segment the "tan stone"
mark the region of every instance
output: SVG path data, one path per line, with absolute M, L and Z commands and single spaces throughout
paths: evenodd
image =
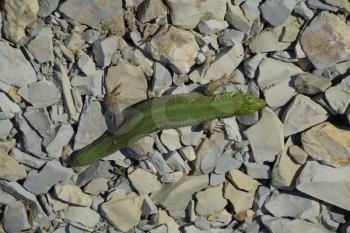
M 232 169 L 234 170 L 229 171 L 228 176 L 229 181 L 236 187 L 243 190 L 250 192 L 255 192 L 259 185 L 261 185 L 259 182 L 249 176 L 238 170 L 236 169 Z
M 224 196 L 232 205 L 233 205 L 235 213 L 240 213 L 241 211 L 245 211 L 251 209 L 253 204 L 254 198 L 254 192 L 247 192 L 236 189 L 232 184 L 228 183 L 225 185 Z
M 13 158 L 7 154 L 4 150 L 0 149 L 0 178 L 3 179 L 10 181 L 16 181 L 20 179 L 22 179 L 27 176 L 25 169 Z

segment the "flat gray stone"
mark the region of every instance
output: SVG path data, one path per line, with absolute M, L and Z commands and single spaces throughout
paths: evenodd
M 0 120 L 0 138 L 1 140 L 5 140 L 8 136 L 13 127 L 13 125 L 10 120 L 6 119 L 7 120 Z
M 242 4 L 241 4 L 241 8 L 249 22 L 254 22 L 260 15 L 260 11 L 259 6 L 261 2 L 262 1 L 252 0 L 246 0 L 245 2 L 244 0 Z M 235 2 L 236 5 L 240 5 L 240 4 L 236 4 Z
M 300 232 L 311 233 L 330 233 L 335 232 L 330 230 L 329 230 L 321 225 L 316 223 L 309 222 L 305 220 L 301 220 L 299 219 L 292 220 L 284 218 L 275 218 L 268 216 L 263 216 L 262 221 L 263 225 L 272 233 L 296 233 Z
M 298 94 L 293 100 L 287 109 L 283 116 L 284 128 L 284 136 L 286 137 L 295 134 L 313 126 L 325 121 L 328 117 L 327 111 L 323 109 L 320 105 L 315 102 L 308 97 L 300 94 Z
M 59 127 L 57 132 L 53 139 L 47 144 L 46 148 L 46 152 L 47 152 L 49 157 L 53 158 L 57 158 L 61 157 L 63 149 L 63 147 L 67 145 L 70 141 L 74 134 L 74 130 L 73 129 L 70 125 L 62 123 Z
M 172 76 L 170 72 L 160 63 L 158 62 L 154 62 L 153 69 L 153 74 L 152 85 L 151 83 L 152 90 L 155 90 L 171 86 L 172 82 Z
M 304 19 L 309 20 L 313 18 L 314 14 L 314 12 L 307 6 L 305 2 L 300 2 L 295 6 L 294 11 L 295 13 L 303 17 Z
M 254 163 L 245 162 L 244 165 L 244 166 L 246 169 L 247 175 L 255 179 L 271 179 L 271 170 L 269 166 L 264 164 Z
M 160 0 L 147 0 L 138 6 L 137 13 L 137 18 L 143 23 L 145 23 L 153 20 L 162 18 L 166 17 L 166 16 L 168 12 L 166 5 Z
M 310 73 L 303 73 L 298 75 L 294 81 L 294 86 L 298 93 L 309 95 L 313 95 L 321 92 L 325 92 L 332 84 L 330 80 Z
M 212 20 L 207 20 L 205 21 L 201 21 L 198 26 L 198 29 L 202 34 L 207 35 L 211 35 L 219 32 L 225 29 L 229 26 L 227 22 L 226 21 Z
M 46 80 L 36 82 L 32 83 L 27 86 L 21 87 L 18 92 L 18 94 L 35 107 L 41 108 L 50 106 L 57 103 L 58 102 L 60 98 L 60 94 L 59 90 L 54 83 Z
M 288 154 L 294 162 L 301 164 L 303 164 L 307 161 L 308 155 L 305 151 L 298 146 L 294 145 L 290 145 L 288 149 Z
M 4 211 L 3 226 L 6 231 L 10 233 L 15 232 L 19 232 L 23 230 L 31 229 L 31 225 L 29 223 L 27 214 L 26 209 L 24 205 L 21 201 L 16 201 L 11 203 L 10 203 L 6 206 Z
M 86 169 L 79 174 L 77 180 L 76 184 L 80 186 L 84 186 L 89 182 L 94 179 L 101 178 L 110 178 L 114 176 L 114 174 L 110 172 L 113 170 L 113 167 L 109 161 L 97 161 L 91 165 Z
M 38 0 L 39 6 L 38 16 L 42 17 L 46 17 L 48 16 L 57 9 L 59 2 L 59 0 Z
M 67 203 L 73 204 L 74 205 L 81 206 L 90 207 L 92 203 L 92 200 L 90 196 L 82 192 L 82 190 L 78 186 L 67 183 L 59 183 L 61 184 L 56 184 L 54 188 L 54 192 L 57 198 Z
M 88 98 L 85 102 L 80 118 L 77 132 L 75 136 L 74 143 L 74 150 L 80 149 L 88 145 L 102 135 L 107 129 L 107 127 L 105 122 L 105 118 L 101 111 L 101 107 L 100 103 L 92 98 Z
M 262 17 L 273 26 L 278 26 L 282 25 L 286 22 L 288 17 L 294 8 L 297 2 L 296 0 L 267 0 L 260 6 Z
M 249 44 L 249 49 L 254 53 L 264 53 L 268 52 L 285 50 L 290 46 L 290 42 L 285 42 L 280 40 L 279 38 L 280 36 L 276 31 L 272 30 L 264 30 L 260 32 L 253 38 L 252 39 Z
M 71 80 L 71 85 L 76 88 L 80 90 L 83 94 L 92 96 L 97 97 L 103 97 L 103 89 L 104 91 L 103 85 L 103 81 L 104 71 L 102 70 L 96 70 L 96 71 L 93 75 L 85 76 L 74 76 Z
M 128 174 L 128 177 L 134 187 L 140 195 L 147 194 L 157 191 L 162 188 L 161 187 L 161 183 L 157 180 L 157 176 L 140 168 L 136 168 Z
M 337 168 L 330 167 L 325 165 L 322 165 L 315 161 L 309 161 L 303 169 L 301 173 L 296 181 L 296 186 L 298 190 L 313 197 L 321 200 L 346 210 L 350 211 L 350 204 L 348 201 L 350 197 L 348 192 L 350 183 L 350 167 L 346 166 Z
M 249 22 L 241 8 L 237 5 L 234 5 L 230 2 L 228 2 L 227 5 L 227 12 L 225 18 L 228 23 L 234 28 L 240 31 L 247 33 L 249 33 L 251 28 L 252 24 L 253 23 Z
M 350 76 L 344 78 L 340 83 L 328 89 L 325 94 L 327 101 L 334 111 L 339 114 L 344 114 L 348 107 L 350 103 Z
M 177 151 L 173 151 L 166 155 L 165 159 L 169 167 L 174 171 L 181 171 L 186 174 L 188 174 L 189 173 L 191 169 L 189 165 L 187 163 Z
M 307 28 L 303 32 L 301 35 L 300 40 L 301 45 L 307 57 L 317 69 L 323 69 L 331 66 L 350 57 L 350 29 L 346 24 L 339 16 L 323 11 L 315 17 L 313 19 Z M 315 41 L 318 41 L 317 45 L 315 45 Z M 343 33 L 336 33 L 341 32 Z
M 2 112 L 8 114 L 9 118 L 12 118 L 14 115 L 14 113 L 21 112 L 21 110 L 20 106 L 13 102 L 5 93 L 1 92 L 0 93 L 0 108 Z
M 69 0 L 62 3 L 59 9 L 63 14 L 76 21 L 80 23 L 85 24 L 93 28 L 101 28 L 108 29 L 114 33 L 118 35 L 124 35 L 125 31 L 125 25 L 124 25 L 122 1 L 120 0 L 108 0 L 104 1 L 84 0 Z
M 162 132 L 160 136 L 160 139 L 163 144 L 169 151 L 173 151 L 181 148 L 182 147 L 180 141 L 179 135 L 177 131 L 174 129 L 164 129 L 166 130 L 162 130 Z
M 62 166 L 58 161 L 54 160 L 47 162 L 40 172 L 37 173 L 36 171 L 31 172 L 27 177 L 23 185 L 27 190 L 35 194 L 43 194 L 48 192 L 51 187 L 60 182 L 65 181 L 69 181 L 69 180 L 73 174 L 73 173 L 72 169 L 69 169 Z
M 65 219 L 69 221 L 71 224 L 76 226 L 80 228 L 80 226 L 87 227 L 89 231 L 92 231 L 97 225 L 100 220 L 100 215 L 95 211 L 91 209 L 86 207 L 69 206 L 64 210 L 65 215 Z
M 221 184 L 220 186 L 214 187 L 210 187 L 202 191 L 198 192 L 195 194 L 197 201 L 195 209 L 196 213 L 201 216 L 206 216 L 217 213 L 218 212 L 225 208 L 227 201 L 223 196 L 223 187 Z M 214 200 L 216 201 L 211 201 Z
M 95 64 L 93 60 L 86 54 L 84 53 L 79 57 L 78 62 L 78 66 L 83 73 L 88 76 L 90 75 L 94 75 L 96 73 Z
M 105 38 L 101 40 L 98 40 L 93 43 L 93 52 L 95 60 L 98 66 L 105 67 L 110 65 L 112 60 L 113 55 L 117 52 L 118 44 L 118 40 L 119 40 L 117 36 L 111 36 Z
M 264 206 L 266 210 L 268 210 L 273 216 L 278 217 L 289 217 L 299 219 L 309 219 L 317 217 L 320 213 L 320 204 L 316 201 L 305 197 L 289 194 L 274 192 L 270 198 L 266 201 Z
M 256 162 L 261 163 L 267 161 L 274 161 L 275 157 L 278 153 L 282 151 L 284 135 L 283 126 L 281 122 L 277 116 L 272 110 L 266 108 L 262 110 L 262 114 L 261 118 L 258 123 L 252 126 L 247 130 L 245 132 L 250 143 L 253 153 L 254 158 Z M 266 133 L 266 129 L 269 129 L 269 137 L 265 137 Z
M 21 50 L 11 47 L 7 42 L 0 41 L 0 66 L 1 74 L 0 81 L 4 82 L 11 86 L 22 87 L 27 85 L 36 81 L 37 79 L 36 73 L 30 63 L 25 57 Z
M 23 152 L 20 150 L 16 148 L 13 148 L 10 153 L 12 157 L 22 164 L 26 165 L 33 168 L 38 169 L 44 165 L 46 161 L 44 160 L 39 159 L 35 157 Z
M 40 63 L 45 63 L 53 60 L 54 59 L 53 48 L 53 44 L 52 39 L 53 41 L 53 35 L 51 27 L 44 27 L 36 36 L 28 45 L 28 49 L 34 56 L 36 60 Z

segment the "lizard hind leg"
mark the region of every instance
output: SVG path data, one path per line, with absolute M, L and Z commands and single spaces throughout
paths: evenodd
M 223 87 L 227 85 L 231 80 L 233 77 L 233 73 L 232 73 L 229 75 L 226 74 L 224 75 L 218 79 L 217 79 L 206 85 L 203 91 L 202 91 L 204 95 L 209 96 L 214 96 L 215 92 L 221 87 Z

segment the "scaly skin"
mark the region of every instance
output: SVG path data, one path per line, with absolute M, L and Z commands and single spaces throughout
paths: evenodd
M 262 109 L 266 105 L 265 101 L 251 95 L 239 93 L 227 93 L 215 95 L 210 97 L 197 93 L 172 95 L 150 99 L 139 104 L 134 107 L 135 113 L 121 125 L 115 132 L 111 133 L 107 132 L 98 139 L 88 146 L 74 153 L 69 157 L 68 162 L 71 166 L 85 166 L 120 149 L 129 147 L 143 137 L 153 132 L 164 129 L 183 127 L 205 122 L 212 119 L 228 117 L 236 115 L 244 115 L 252 113 Z

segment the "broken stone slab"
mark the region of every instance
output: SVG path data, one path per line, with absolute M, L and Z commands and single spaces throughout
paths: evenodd
M 61 200 L 67 203 L 69 203 L 75 205 L 88 207 L 92 204 L 92 200 L 90 196 L 82 192 L 82 191 L 78 186 L 67 183 L 61 183 L 55 185 L 54 190 L 56 197 Z
M 54 60 L 53 47 L 52 38 L 53 40 L 53 35 L 51 27 L 44 27 L 36 36 L 28 45 L 28 49 L 39 63 L 45 63 Z
M 79 173 L 76 184 L 81 187 L 86 185 L 89 182 L 94 179 L 101 178 L 110 178 L 114 176 L 114 174 L 110 172 L 114 169 L 110 162 L 106 161 L 98 161 L 94 163 L 90 165 L 90 166 L 80 173 Z
M 246 168 L 247 175 L 255 179 L 271 179 L 271 169 L 268 165 L 256 163 L 245 162 L 244 164 L 245 170 Z
M 90 194 L 97 195 L 108 190 L 109 189 L 108 184 L 109 180 L 106 178 L 100 177 L 102 178 L 97 178 L 90 181 L 84 188 L 84 192 Z
M 118 44 L 118 40 L 119 40 L 117 36 L 111 36 L 105 38 L 101 40 L 98 40 L 93 43 L 93 50 L 94 58 L 98 66 L 105 67 L 110 65 L 114 54 L 117 52 Z
M 326 3 L 332 6 L 339 8 L 340 10 L 345 12 L 349 14 L 350 12 L 350 2 L 345 0 L 325 0 L 325 4 Z
M 262 163 L 266 161 L 274 161 L 276 155 L 282 151 L 283 146 L 284 132 L 283 125 L 276 114 L 268 108 L 262 109 L 262 114 L 261 118 L 258 123 L 252 126 L 244 132 L 245 133 L 250 143 L 253 152 L 254 160 L 259 163 Z M 266 129 L 269 129 L 269 137 L 265 137 L 266 133 Z
M 101 211 L 103 216 L 108 219 L 109 222 L 120 231 L 126 232 L 130 230 L 140 222 L 141 218 L 141 207 L 143 202 L 143 198 L 139 196 L 133 196 L 135 197 L 116 198 L 102 204 L 101 207 Z
M 265 209 L 269 211 L 273 216 L 278 217 L 289 217 L 299 219 L 309 219 L 317 217 L 320 213 L 320 205 L 317 201 L 301 196 L 291 194 L 274 192 L 264 204 Z
M 6 205 L 3 215 L 3 226 L 7 233 L 8 232 L 19 232 L 25 230 L 27 230 L 31 228 L 31 226 L 28 219 L 27 212 L 25 206 L 22 201 L 16 201 Z
M 83 49 L 84 45 L 85 45 L 85 41 L 82 39 L 81 35 L 76 32 L 71 32 L 65 40 L 64 42 L 68 50 L 67 53 L 77 52 L 82 49 Z M 72 54 L 69 55 L 73 55 L 73 59 L 71 60 L 74 60 L 74 55 Z M 62 51 L 63 53 L 63 50 Z
M 347 130 L 338 128 L 328 122 L 324 123 L 316 126 L 303 133 L 301 138 L 304 150 L 314 159 L 322 162 L 323 163 L 334 165 L 346 165 L 350 164 L 350 132 Z
M 60 98 L 60 94 L 59 90 L 54 83 L 46 80 L 42 80 L 37 82 L 32 83 L 27 86 L 21 87 L 18 92 L 19 95 L 35 107 L 40 108 L 47 107 L 57 103 L 58 102 Z
M 147 80 L 144 73 L 140 67 L 126 63 L 115 66 L 111 66 L 108 70 L 107 76 L 105 79 L 105 84 L 107 93 L 111 93 L 117 85 L 121 84 L 120 94 L 118 95 L 117 102 L 120 111 L 122 111 L 126 108 L 147 98 Z M 131 96 L 130 93 L 134 93 Z
M 162 132 L 160 136 L 160 139 L 163 144 L 169 151 L 173 151 L 181 148 L 182 147 L 180 141 L 179 135 L 177 131 L 173 129 L 164 129 L 166 130 L 162 130 Z
M 296 145 L 290 145 L 288 149 L 288 154 L 293 161 L 300 164 L 305 164 L 306 160 L 307 162 L 308 155 L 305 151 L 298 146 Z
M 244 32 L 232 29 L 225 29 L 224 31 L 219 33 L 218 36 L 218 42 L 224 46 L 228 46 L 227 47 L 242 43 L 242 42 L 244 38 Z M 204 60 L 203 61 L 204 63 Z
M 76 88 L 80 90 L 82 94 L 88 95 L 96 97 L 103 97 L 104 93 L 103 82 L 104 71 L 102 70 L 95 70 L 97 71 L 93 75 L 85 76 L 87 77 L 78 75 L 73 77 L 71 81 L 71 85 Z
M 350 30 L 346 23 L 338 16 L 324 11 L 314 17 L 309 26 L 305 29 L 301 35 L 300 40 L 301 45 L 307 57 L 317 69 L 323 69 L 331 66 L 350 57 Z M 314 44 L 316 40 L 318 43 Z
M 12 118 L 14 115 L 14 113 L 18 113 L 22 111 L 21 110 L 20 106 L 13 102 L 5 93 L 1 92 L 0 93 L 0 106 L 1 112 L 6 113 L 9 117 L 7 118 Z M 7 119 L 6 117 L 5 119 Z
M 221 120 L 224 126 L 226 135 L 230 141 L 231 140 L 238 142 L 242 141 L 242 136 L 240 132 L 238 124 L 237 125 L 236 117 L 230 117 L 228 118 L 224 118 Z
M 257 54 L 262 53 L 275 51 L 279 51 L 287 49 L 290 45 L 290 42 L 288 42 L 280 41 L 278 33 L 277 34 L 275 30 L 265 30 L 260 32 L 254 37 L 253 37 L 249 44 L 249 48 L 252 52 Z
M 225 29 L 229 26 L 227 22 L 226 21 L 212 20 L 208 20 L 204 21 L 201 21 L 198 26 L 198 30 L 204 35 L 210 35 L 215 34 Z
M 16 148 L 13 148 L 10 153 L 12 157 L 22 164 L 26 165 L 33 168 L 38 169 L 44 165 L 45 164 L 45 160 L 42 160 L 28 154 L 27 154 Z
M 297 75 L 293 83 L 295 85 L 293 85 L 297 92 L 301 94 L 312 95 L 317 94 L 321 92 L 325 92 L 332 84 L 330 80 L 310 73 L 303 73 Z
M 197 200 L 195 209 L 196 213 L 197 214 L 201 216 L 207 216 L 212 214 L 216 214 L 217 212 L 222 211 L 225 207 L 227 203 L 227 201 L 223 196 L 223 187 L 224 186 L 220 185 L 216 187 L 210 187 L 202 191 L 196 193 L 195 195 Z
M 152 193 L 151 198 L 155 203 L 158 203 L 167 209 L 170 213 L 175 212 L 180 212 L 184 214 L 189 202 L 192 198 L 192 195 L 201 190 L 209 186 L 209 179 L 207 175 L 203 175 L 199 176 L 183 176 L 179 181 L 175 183 L 171 183 L 163 185 L 162 189 L 154 193 Z
M 1 189 L 0 190 L 0 204 L 2 205 L 6 205 L 12 202 L 15 202 L 17 199 L 13 196 L 6 192 Z
M 241 212 L 246 211 L 252 208 L 254 199 L 254 192 L 246 192 L 238 189 L 234 187 L 231 183 L 227 183 L 224 188 L 224 197 L 232 204 L 234 208 L 234 212 L 237 214 Z
M 350 104 L 350 76 L 345 77 L 347 78 L 342 79 L 342 81 L 338 84 L 334 86 L 329 88 L 325 93 L 325 98 L 326 96 L 327 101 L 334 111 L 339 114 L 344 114 Z
M 0 140 L 5 140 L 8 136 L 13 127 L 13 125 L 10 120 L 6 119 L 7 120 L 0 120 Z M 1 110 L 1 105 L 0 108 Z
M 302 232 L 313 233 L 330 233 L 335 232 L 330 230 L 329 230 L 321 225 L 321 224 L 309 222 L 309 221 L 297 219 L 292 220 L 284 218 L 276 218 L 269 216 L 263 216 L 262 218 L 262 222 L 265 227 L 272 233 L 281 233 L 279 232 L 290 233 Z
M 293 189 L 294 187 L 295 176 L 297 175 L 297 172 L 301 166 L 301 165 L 295 162 L 291 159 L 287 153 L 288 149 L 292 144 L 291 138 L 288 138 L 286 143 L 282 151 L 278 156 L 272 170 L 272 186 L 273 186 L 280 189 Z
M 204 18 L 219 20 L 223 21 L 226 11 L 226 4 L 227 0 L 220 0 L 213 2 L 209 0 L 199 1 L 195 1 L 187 0 L 183 1 L 175 0 L 167 0 L 166 2 L 170 9 L 170 13 L 171 21 L 173 25 L 178 26 L 185 29 L 191 29 L 195 28 L 200 21 Z
M 234 5 L 230 2 L 228 2 L 227 5 L 227 12 L 225 16 L 226 21 L 234 28 L 245 33 L 249 33 L 252 26 L 252 23 L 250 23 L 244 14 L 242 10 L 238 5 Z
M 161 183 L 157 180 L 157 176 L 140 168 L 136 168 L 128 174 L 128 177 L 134 187 L 140 195 L 152 193 L 161 189 Z
M 68 17 L 80 23 L 85 24 L 92 27 L 92 28 L 109 30 L 113 33 L 122 36 L 125 32 L 125 26 L 123 16 L 123 4 L 121 0 L 113 0 L 99 1 L 97 2 L 93 0 L 69 0 L 62 3 L 59 8 L 60 12 L 61 12 Z
M 170 87 L 172 83 L 172 76 L 168 69 L 164 67 L 161 63 L 157 62 L 154 62 L 153 69 L 153 75 L 152 82 L 151 86 L 153 91 L 156 90 L 168 87 Z
M 260 63 L 259 68 L 258 84 L 260 88 L 264 93 L 265 98 L 267 103 L 270 107 L 280 107 L 286 104 L 296 93 L 294 89 L 290 84 L 293 76 L 298 75 L 296 74 L 304 73 L 302 69 L 292 63 L 288 63 L 284 62 L 274 59 L 270 58 L 266 58 Z M 274 70 L 273 74 L 270 70 Z
M 157 207 L 149 197 L 148 195 L 145 195 L 143 201 L 141 208 L 143 216 L 144 215 L 149 215 L 158 213 L 158 209 Z
M 65 219 L 71 224 L 80 228 L 83 227 L 88 229 L 85 230 L 91 231 L 96 227 L 100 220 L 100 215 L 95 211 L 91 209 L 86 207 L 69 206 L 65 209 L 64 213 Z
M 33 128 L 31 127 L 23 116 L 17 113 L 16 117 L 16 121 L 20 130 L 22 134 L 23 145 L 26 152 L 28 152 L 35 156 L 40 158 L 44 158 L 46 154 L 42 150 L 42 142 L 43 140 Z
M 36 73 L 30 63 L 25 57 L 21 50 L 12 47 L 7 43 L 3 41 L 0 41 L 0 69 L 2 74 L 0 78 L 0 81 L 4 82 L 9 85 L 18 87 L 22 87 L 27 85 L 36 81 L 37 79 Z M 6 2 L 11 2 L 10 0 Z
M 314 12 L 307 6 L 305 2 L 302 1 L 298 3 L 297 4 L 294 9 L 294 13 L 295 13 L 301 16 L 305 19 L 307 20 L 311 20 L 313 18 L 314 14 Z
M 3 10 L 4 14 L 3 15 L 4 19 L 3 26 L 3 30 L 6 38 L 10 41 L 16 43 L 26 36 L 25 31 L 26 28 L 37 20 L 37 14 L 39 10 L 39 5 L 37 0 L 20 0 L 16 1 L 8 0 L 3 1 Z
M 181 156 L 177 151 L 172 151 L 166 155 L 165 159 L 170 168 L 174 171 L 180 171 L 186 174 L 188 174 L 189 173 L 191 169 L 190 167 Z
M 286 137 L 295 134 L 313 126 L 323 122 L 328 118 L 328 114 L 326 110 L 325 110 L 318 104 L 313 101 L 308 97 L 300 94 L 298 94 L 293 100 L 287 109 L 282 118 L 284 125 L 284 136 Z
M 90 75 L 94 75 L 96 73 L 95 64 L 93 60 L 87 54 L 83 53 L 82 53 L 78 60 L 78 66 L 83 73 L 88 76 Z
M 286 22 L 288 17 L 294 8 L 298 1 L 294 0 L 267 0 L 260 6 L 262 17 L 269 23 L 273 26 L 278 26 L 282 25 Z
M 46 17 L 48 16 L 56 10 L 59 4 L 59 0 L 38 0 L 39 6 L 38 16 L 41 17 Z
M 179 133 L 180 135 L 181 143 L 184 145 L 188 145 L 197 146 L 200 142 L 202 139 L 204 132 L 200 125 L 196 125 L 194 126 L 190 126 L 178 128 Z
M 259 0 L 258 1 L 254 0 L 245 0 L 247 1 L 243 1 L 243 2 L 241 5 L 241 9 L 243 10 L 244 14 L 245 15 L 249 22 L 254 22 L 260 15 L 260 11 L 259 6 L 261 3 L 261 1 Z M 241 4 L 236 4 L 239 5 Z
M 7 154 L 5 150 L 0 149 L 0 178 L 3 179 L 10 181 L 16 181 L 24 178 L 27 174 L 23 166 L 19 164 L 16 160 Z
M 236 169 L 234 169 L 228 172 L 228 179 L 231 183 L 233 185 L 237 188 L 248 192 L 252 192 L 254 193 L 261 184 L 257 181 L 240 171 Z
M 337 12 L 339 9 L 336 7 L 330 5 L 322 1 L 318 0 L 308 0 L 307 3 L 309 4 L 307 4 L 311 9 L 318 10 L 334 12 Z
M 214 170 L 217 175 L 222 174 L 224 174 L 229 171 L 233 169 L 239 169 L 241 166 L 243 162 L 243 161 L 237 158 L 233 155 L 234 153 L 231 149 L 227 149 L 224 153 L 219 159 Z
M 168 12 L 167 8 L 164 3 L 160 0 L 147 0 L 138 6 L 137 11 L 137 18 L 138 18 L 140 22 L 144 23 L 149 22 L 153 20 L 162 18 L 166 17 L 166 16 Z
M 222 52 L 217 56 L 216 60 L 212 62 L 208 69 L 201 71 L 201 81 L 200 79 L 201 84 L 205 84 L 217 79 L 225 75 L 228 75 L 232 73 L 239 65 L 243 60 L 244 54 L 244 50 L 242 44 L 237 44 L 232 47 Z
M 85 102 L 81 116 L 79 121 L 78 130 L 75 136 L 74 143 L 74 150 L 80 149 L 88 145 L 102 135 L 107 129 L 105 118 L 101 111 L 101 107 L 100 103 L 92 98 L 88 98 Z
M 350 182 L 350 167 L 346 166 L 337 168 L 330 167 L 325 165 L 322 165 L 315 161 L 308 161 L 296 181 L 297 189 L 302 192 L 313 197 L 321 200 L 346 210 L 350 211 L 349 195 L 350 195 L 348 191 Z
M 218 161 L 219 160 L 222 153 L 222 150 L 210 140 L 206 137 L 200 144 L 195 151 L 197 156 L 196 159 L 192 165 L 193 173 L 194 175 L 207 174 L 214 170 Z
M 69 181 L 69 180 L 73 174 L 73 173 L 72 169 L 69 169 L 62 166 L 59 161 L 53 160 L 48 162 L 47 162 L 40 172 L 33 171 L 29 173 L 23 185 L 23 187 L 27 189 L 29 191 L 35 194 L 42 194 L 47 193 L 50 188 L 56 184 L 63 181 Z
M 176 72 L 181 73 L 188 73 L 195 61 L 199 47 L 197 43 L 193 34 L 185 30 L 172 26 L 163 26 L 151 40 L 151 41 L 147 43 L 146 50 L 151 54 L 153 58 L 157 60 L 170 65 Z

